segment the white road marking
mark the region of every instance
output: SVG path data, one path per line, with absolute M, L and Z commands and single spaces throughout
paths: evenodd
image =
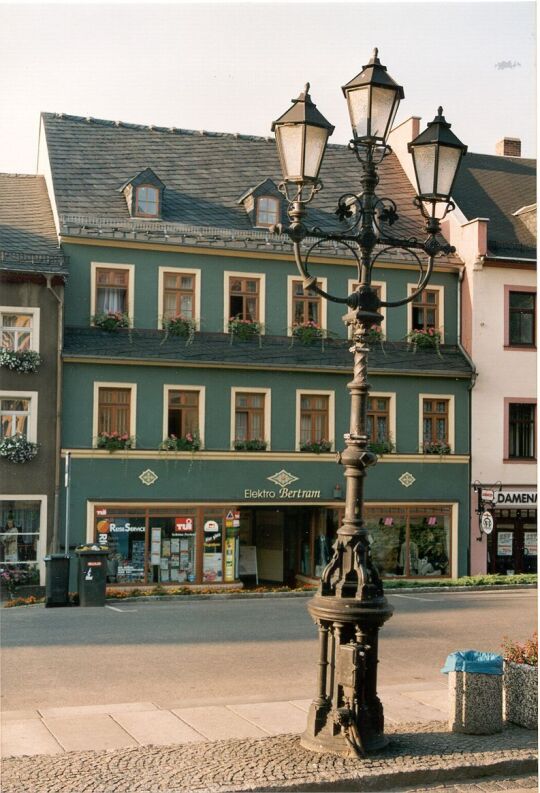
M 128 613 L 135 612 L 138 610 L 136 609 L 122 609 L 108 605 L 105 606 L 105 607 L 118 612 L 123 613 Z
M 390 597 L 399 597 L 408 599 L 419 600 L 429 602 L 438 602 L 438 601 L 430 598 L 426 598 L 414 595 L 406 595 L 400 594 L 388 593 L 389 598 Z

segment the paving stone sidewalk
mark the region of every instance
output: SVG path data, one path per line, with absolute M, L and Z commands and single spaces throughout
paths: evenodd
M 448 733 L 445 722 L 386 729 L 391 741 L 386 749 L 365 759 L 348 759 L 311 753 L 301 748 L 298 735 L 283 735 L 259 739 L 232 740 L 161 747 L 137 747 L 105 752 L 69 752 L 57 755 L 5 759 L 3 765 L 3 793 L 219 793 L 294 791 L 342 791 L 401 790 L 412 786 L 440 784 L 500 775 L 534 774 L 536 767 L 536 732 L 510 726 L 498 735 L 476 736 Z

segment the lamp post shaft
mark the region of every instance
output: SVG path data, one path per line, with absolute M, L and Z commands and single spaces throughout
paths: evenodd
M 376 455 L 369 451 L 366 422 L 370 386 L 367 380 L 368 348 L 365 335 L 370 326 L 357 320 L 354 324 L 353 345 L 354 360 L 353 379 L 348 385 L 351 397 L 350 431 L 345 437 L 346 449 L 340 456 L 340 462 L 345 466 L 346 490 L 344 520 L 337 533 L 333 558 L 322 573 L 319 590 L 307 608 L 318 626 L 320 647 L 318 695 L 310 707 L 307 728 L 300 741 L 305 748 L 353 757 L 385 746 L 383 707 L 377 695 L 378 632 L 383 623 L 392 615 L 392 610 L 384 596 L 379 575 L 372 562 L 369 537 L 363 519 L 363 489 L 366 469 L 377 462 Z

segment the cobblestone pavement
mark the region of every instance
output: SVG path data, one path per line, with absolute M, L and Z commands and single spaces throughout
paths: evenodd
M 3 793 L 218 793 L 249 791 L 333 791 L 402 790 L 411 786 L 443 784 L 459 785 L 459 781 L 488 777 L 533 774 L 536 769 L 536 733 L 513 726 L 496 735 L 478 736 L 449 733 L 444 722 L 387 729 L 391 742 L 388 749 L 360 760 L 318 755 L 301 748 L 298 735 L 283 735 L 260 739 L 232 740 L 162 747 L 148 746 L 104 752 L 69 752 L 57 755 L 5 759 L 3 766 Z
M 449 783 L 444 785 L 437 785 L 419 788 L 391 788 L 385 793 L 499 793 L 504 790 L 507 793 L 538 793 L 538 778 L 535 774 L 526 776 L 502 777 L 488 778 L 472 780 L 458 784 Z

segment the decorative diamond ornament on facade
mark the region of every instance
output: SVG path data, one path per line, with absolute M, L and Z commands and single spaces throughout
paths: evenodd
M 296 477 L 283 469 L 272 476 L 267 477 L 267 479 L 282 487 L 285 487 L 295 481 L 298 481 L 298 477 Z
M 400 483 L 405 487 L 407 488 L 411 486 L 416 480 L 414 476 L 409 472 L 404 472 L 399 478 Z
M 139 475 L 139 478 L 143 484 L 149 486 L 153 484 L 157 481 L 158 477 L 151 469 L 147 469 Z

